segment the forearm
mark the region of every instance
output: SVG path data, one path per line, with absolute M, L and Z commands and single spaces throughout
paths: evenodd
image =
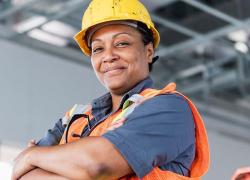
M 37 146 L 31 147 L 25 150 L 16 158 L 15 163 L 13 170 L 12 176 L 12 180 L 16 180 L 35 169 L 35 168 L 39 168 L 45 171 L 50 172 L 59 176 L 60 177 L 64 177 L 70 179 L 77 180 L 110 179 L 118 179 L 133 172 L 127 162 L 117 149 L 106 139 L 102 137 L 86 137 L 72 143 L 67 144 L 48 147 L 39 147 Z
M 103 174 L 106 174 L 107 172 L 104 167 L 100 167 L 98 163 L 97 164 L 95 160 L 96 154 L 91 154 L 90 150 L 94 145 L 96 149 L 95 139 L 97 138 L 92 137 L 90 138 L 85 138 L 76 142 L 68 144 L 58 146 L 48 147 L 34 147 L 30 155 L 30 162 L 33 166 L 38 167 L 47 171 L 52 172 L 61 176 L 66 177 L 70 179 L 86 179 L 84 180 L 92 179 L 96 179 L 99 175 L 100 171 L 103 171 Z
M 20 178 L 20 180 L 35 180 L 33 179 L 40 180 L 45 180 L 43 179 L 50 180 L 70 180 L 66 178 L 50 172 L 44 170 L 39 168 L 37 168 L 29 172 Z

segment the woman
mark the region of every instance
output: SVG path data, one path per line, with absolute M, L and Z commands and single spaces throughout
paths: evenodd
M 85 12 L 83 19 L 82 30 L 74 37 L 85 55 L 90 56 L 92 65 L 98 79 L 107 89 L 108 93 L 92 101 L 91 105 L 83 106 L 74 106 L 61 120 L 57 122 L 54 128 L 48 132 L 47 136 L 21 153 L 16 159 L 12 179 L 91 179 L 160 179 L 198 179 L 206 173 L 209 163 L 209 152 L 206 132 L 200 115 L 190 100 L 175 90 L 175 84 L 170 84 L 161 90 L 152 89 L 152 81 L 149 76 L 149 72 L 155 59 L 154 50 L 158 46 L 160 37 L 152 22 L 147 10 L 138 0 L 117 0 L 93 0 Z

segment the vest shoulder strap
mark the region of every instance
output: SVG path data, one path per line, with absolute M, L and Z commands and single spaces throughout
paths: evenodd
M 192 111 L 193 116 L 194 118 L 196 138 L 196 156 L 191 168 L 191 177 L 199 177 L 205 174 L 208 170 L 210 162 L 210 156 L 208 139 L 204 123 L 203 122 L 202 118 L 196 107 L 190 99 L 176 90 L 176 86 L 175 83 L 170 83 L 162 89 L 161 90 L 151 89 L 147 89 L 140 93 L 142 95 L 147 99 L 148 99 L 161 94 L 166 94 L 168 93 L 173 94 L 177 94 L 183 97 L 187 102 Z
M 65 126 L 67 126 L 71 120 L 72 120 L 75 115 L 80 115 L 84 114 L 91 109 L 91 106 L 89 105 L 75 104 L 69 111 L 65 113 L 65 115 L 62 119 L 62 124 Z
M 175 93 L 176 91 L 176 84 L 174 83 L 169 83 L 169 84 L 164 87 L 164 88 L 159 90 L 155 89 L 146 89 L 140 93 L 143 96 L 147 99 L 161 94 L 171 93 Z

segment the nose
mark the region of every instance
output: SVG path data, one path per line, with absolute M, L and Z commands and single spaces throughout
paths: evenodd
M 119 57 L 114 51 L 112 47 L 107 47 L 109 48 L 106 48 L 103 54 L 103 59 L 102 57 L 103 61 L 104 62 L 111 62 L 116 61 Z

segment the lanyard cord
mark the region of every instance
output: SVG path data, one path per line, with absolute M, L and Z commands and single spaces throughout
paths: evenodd
M 71 120 L 68 124 L 67 129 L 66 127 L 65 142 L 68 143 L 68 135 L 70 127 L 75 121 L 82 117 L 86 119 L 87 119 L 88 122 L 87 126 L 88 124 L 88 130 L 89 130 L 91 129 L 89 115 L 83 114 L 77 114 L 79 115 L 74 115 Z M 80 135 L 76 134 L 72 134 L 73 137 L 80 137 Z

